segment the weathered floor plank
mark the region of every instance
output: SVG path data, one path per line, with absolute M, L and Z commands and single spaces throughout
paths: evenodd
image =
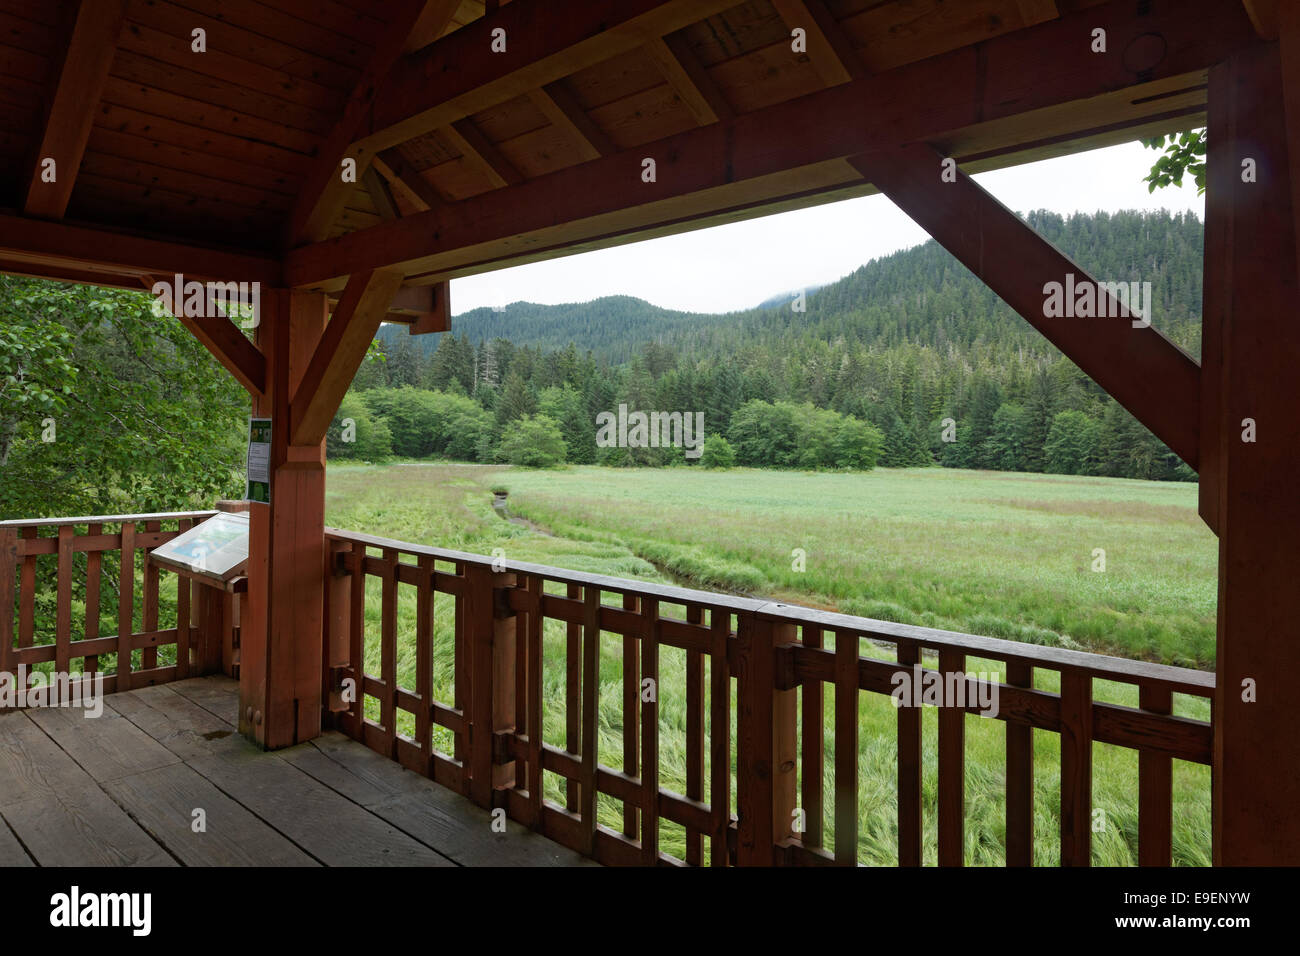
M 220 791 L 191 767 L 178 763 L 107 782 L 105 788 L 150 835 L 186 866 L 315 866 L 319 864 L 291 842 Z M 195 831 L 195 811 L 202 811 L 201 830 Z
M 19 841 L 5 822 L 0 818 L 0 867 L 31 867 L 35 865 L 32 859 L 23 848 Z
M 174 685 L 156 685 L 124 693 L 111 695 L 107 699 L 107 705 L 130 721 L 182 760 L 208 756 L 240 748 L 243 742 L 232 726 L 212 712 L 172 689 Z
M 506 832 L 493 832 L 491 815 L 461 795 L 440 786 L 334 731 L 309 742 L 282 752 L 282 758 L 422 842 L 437 848 L 439 852 L 463 866 L 580 866 L 594 863 L 514 822 L 505 820 Z
M 179 694 L 186 697 L 232 726 L 238 726 L 238 682 L 230 678 L 218 675 L 191 679 L 172 683 L 167 686 Z
M 5 806 L 0 813 L 40 866 L 175 866 L 175 860 L 119 808 L 95 782 L 88 778 L 86 783 L 62 789 L 58 793 L 36 796 Z
M 258 751 L 250 745 L 248 750 L 194 759 L 190 765 L 222 790 L 323 863 L 332 866 L 454 866 L 452 862 L 275 755 Z
M 30 710 L 27 716 L 85 771 L 98 781 L 105 781 L 154 769 L 179 762 L 179 758 L 114 710 L 107 707 L 99 717 L 87 717 L 82 710 L 58 708 Z

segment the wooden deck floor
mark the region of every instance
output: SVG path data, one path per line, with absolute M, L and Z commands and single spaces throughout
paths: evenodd
M 236 734 L 237 683 L 225 677 L 204 677 L 107 696 L 103 716 L 88 720 L 80 710 L 34 710 L 0 715 L 0 866 L 228 866 L 369 866 L 577 866 L 591 862 L 511 822 L 505 834 L 491 832 L 489 814 L 463 798 L 335 732 L 276 754 L 261 751 Z M 207 827 L 196 833 L 195 810 L 203 811 Z

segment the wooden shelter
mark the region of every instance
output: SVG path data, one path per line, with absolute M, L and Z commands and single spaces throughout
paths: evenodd
M 885 627 L 904 664 L 926 646 L 958 668 L 966 652 L 1004 655 L 1019 708 L 1008 728 L 1008 861 L 1027 862 L 1029 728 L 1062 734 L 1062 861 L 1087 863 L 1092 740 L 1122 740 L 1141 750 L 1146 863 L 1167 860 L 1170 755 L 1213 763 L 1213 858 L 1221 864 L 1300 863 L 1300 708 L 1286 688 L 1300 676 L 1300 504 L 1292 488 L 1300 466 L 1300 326 L 1294 321 L 1300 200 L 1300 16 L 1291 0 L 464 0 L 0 0 L 0 168 L 8 190 L 0 217 L 0 271 L 133 289 L 173 280 L 261 283 L 261 316 L 252 340 L 228 319 L 177 315 L 251 394 L 255 413 L 274 419 L 271 504 L 252 506 L 252 545 L 241 640 L 239 730 L 271 750 L 311 739 L 340 720 L 370 746 L 607 861 L 658 862 L 654 825 L 635 836 L 635 817 L 672 819 L 743 864 L 821 859 L 817 838 L 792 833 L 794 688 L 827 682 L 872 690 L 888 678 L 854 653 L 819 650 L 822 628 L 867 633 L 858 618 L 818 618 L 686 592 L 660 593 L 536 569 L 501 576 L 471 557 L 328 533 L 324 525 L 324 435 L 380 323 L 401 320 L 415 333 L 446 329 L 450 278 L 882 191 L 1200 473 L 1201 515 L 1221 540 L 1217 673 L 1211 681 L 1008 648 L 980 637 L 966 644 Z M 1044 317 L 1043 286 L 1068 274 L 1092 280 L 968 177 L 976 172 L 1201 125 L 1209 128 L 1203 356 L 1199 364 L 1149 326 Z M 738 820 L 656 784 L 654 707 L 643 708 L 640 739 L 632 728 L 632 772 L 606 773 L 591 747 L 554 753 L 540 744 L 541 617 L 632 636 L 631 662 L 653 674 L 659 642 L 675 642 L 739 679 Z M 367 574 L 456 594 L 466 621 L 465 667 L 475 675 L 473 698 L 445 708 L 359 667 L 355 615 Z M 961 862 L 961 710 L 940 718 L 940 862 Z M 919 726 L 899 721 L 902 861 L 919 860 Z M 633 824 L 628 841 L 602 836 L 592 817 L 597 788 L 625 800 Z M 386 722 L 370 723 L 332 698 L 348 674 L 382 699 Z M 1129 711 L 1093 703 L 1089 681 L 1098 676 L 1141 684 L 1142 707 Z M 1169 715 L 1172 693 L 1213 693 L 1212 732 Z M 572 806 L 561 813 L 542 806 L 542 769 L 568 777 Z M 0 528 L 0 564 L 40 552 L 43 540 Z M 430 722 L 455 729 L 464 750 L 444 764 L 428 748 Z M 393 707 L 414 711 L 423 742 L 403 744 L 392 728 Z M 1061 669 L 1060 697 L 1032 690 L 1033 667 Z M 0 574 L 0 648 L 14 657 L 13 624 Z M 594 693 L 590 634 L 583 638 L 581 691 Z M 581 707 L 570 737 L 589 740 L 594 718 Z M 682 622 L 659 617 L 660 601 L 687 607 Z M 601 604 L 601 589 L 623 593 L 622 610 Z M 1256 422 L 1258 440 L 1243 441 L 1243 420 Z M 847 709 L 836 733 L 857 732 Z M 73 549 L 71 530 L 48 549 Z M 541 590 L 562 579 L 567 597 Z M 840 824 L 856 827 L 847 799 Z

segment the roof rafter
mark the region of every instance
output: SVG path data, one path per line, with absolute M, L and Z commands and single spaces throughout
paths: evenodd
M 93 106 L 98 103 L 116 51 L 116 41 L 126 17 L 127 0 L 80 0 L 64 57 L 49 104 L 41 141 L 37 149 L 22 205 L 24 214 L 57 220 L 63 218 L 74 187 L 94 118 Z
M 285 239 L 289 245 L 323 239 L 342 211 L 354 183 L 343 181 L 341 168 L 345 159 L 352 158 L 356 161 L 358 179 L 368 165 L 372 154 L 350 148 L 368 112 L 375 103 L 385 79 L 402 55 L 412 31 L 430 6 L 443 6 L 441 0 L 392 0 L 390 21 L 346 103 L 341 116 L 322 143 L 317 158 L 311 165 L 288 216 Z
M 467 118 L 455 122 L 440 132 L 458 152 L 479 169 L 495 189 L 524 182 L 524 177 L 496 146 L 490 142 L 472 121 Z
M 873 75 L 557 172 L 393 223 L 384 224 L 289 253 L 285 279 L 293 286 L 328 287 L 357 266 L 396 266 L 413 275 L 444 276 L 561 248 L 590 247 L 603 239 L 710 215 L 720 209 L 860 182 L 860 176 L 843 161 L 860 153 L 925 140 L 961 140 L 965 154 L 1012 152 L 1025 141 L 1026 125 L 1019 115 L 1041 109 L 1032 127 L 1035 140 L 1080 129 L 1080 118 L 1096 117 L 1095 127 L 1105 126 L 1116 105 L 1131 103 L 1135 86 L 1147 92 L 1196 86 L 1195 75 L 1235 50 L 1258 42 L 1241 8 L 1205 0 L 1191 0 L 1174 14 L 1162 6 L 1135 22 L 1129 4 L 1120 2 L 989 39 L 982 44 Z M 1107 29 L 1113 49 L 1120 51 L 1140 34 L 1158 33 L 1164 41 L 1158 63 L 1127 64 L 1123 56 L 1097 58 L 1079 38 L 1098 26 Z M 1175 97 L 1155 96 L 1130 118 L 1130 126 L 1149 118 L 1198 108 Z M 657 182 L 641 181 L 641 160 L 648 155 L 659 158 Z M 843 117 L 872 115 L 872 123 L 845 123 Z
M 695 118 L 698 125 L 705 125 L 733 118 L 735 113 L 726 98 L 700 63 L 687 42 L 680 34 L 651 40 L 644 49 L 658 67 L 665 79 Z
M 444 200 L 434 187 L 415 170 L 400 152 L 398 148 L 394 147 L 375 156 L 372 162 L 373 166 L 387 181 L 392 191 L 401 196 L 418 211 L 425 211 L 443 204 Z
M 229 318 L 219 317 L 205 318 L 188 316 L 173 303 L 172 314 L 217 360 L 250 394 L 259 395 L 266 391 L 267 362 L 264 355 Z M 156 282 L 171 286 L 173 279 L 168 276 L 144 276 L 140 278 L 145 289 L 152 290 Z
M 787 26 L 793 29 L 800 28 L 805 31 L 809 58 L 826 85 L 831 86 L 848 82 L 864 75 L 866 71 L 860 58 L 837 21 L 821 0 L 772 0 L 773 5 Z
M 582 152 L 584 161 L 612 154 L 617 151 L 615 145 L 582 108 L 563 82 L 558 81 L 529 93 L 530 99 L 552 124 L 566 131 L 567 135 L 578 145 Z

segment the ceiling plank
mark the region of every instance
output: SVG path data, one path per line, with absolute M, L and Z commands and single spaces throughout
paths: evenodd
M 1017 6 L 1025 25 L 1032 25 L 1056 18 L 1060 15 L 1060 11 L 1055 0 L 1017 0 Z
M 418 211 L 425 211 L 443 204 L 444 200 L 435 187 L 416 171 L 401 153 L 397 147 L 377 154 L 373 160 L 373 166 L 387 181 L 392 191 L 400 195 Z
M 427 46 L 440 38 L 453 19 L 461 4 L 461 0 L 429 0 L 411 30 L 403 49 L 405 53 L 413 53 Z
M 1189 0 L 1175 14 L 1163 6 L 1134 21 L 1129 3 L 1119 2 L 990 39 L 980 46 L 897 68 L 674 136 L 453 204 L 296 251 L 286 258 L 286 282 L 295 287 L 329 286 L 356 267 L 400 267 L 410 275 L 447 273 L 464 266 L 509 261 L 710 214 L 733 203 L 758 201 L 749 183 L 778 182 L 783 195 L 838 186 L 834 171 L 818 172 L 853 155 L 910 142 L 960 137 L 970 152 L 1014 151 L 1017 144 L 1127 120 L 1133 124 L 1169 108 L 1167 100 L 1133 103 L 1135 92 L 1196 86 L 1199 73 L 1235 50 L 1259 43 L 1241 8 L 1205 0 Z M 1144 34 L 1158 33 L 1164 42 L 1159 63 L 1132 65 L 1120 57 L 1098 58 L 1076 40 L 1082 28 L 1104 27 L 1117 50 Z M 658 157 L 657 182 L 641 181 L 641 160 L 647 156 Z M 852 116 L 872 116 L 872 122 L 844 122 Z
M 955 181 L 941 182 L 937 173 L 944 156 L 926 144 L 915 144 L 856 157 L 850 161 L 861 173 L 1016 311 L 1193 468 L 1198 464 L 1200 369 L 1194 360 L 1149 324 L 1135 327 L 1133 315 L 1122 314 L 1118 304 L 1093 278 L 960 170 L 954 170 Z M 1089 284 L 1096 290 L 1098 310 L 1105 299 L 1109 317 L 1050 317 L 1045 314 L 1045 287 L 1050 281 L 1080 289 Z
M 529 93 L 530 99 L 552 124 L 564 130 L 569 137 L 580 149 L 584 161 L 610 155 L 617 151 L 615 145 L 582 108 L 562 80 Z
M 471 119 L 466 118 L 455 122 L 449 127 L 440 131 L 459 153 L 481 170 L 494 188 L 523 183 L 524 177 L 518 170 L 483 134 Z
M 24 214 L 55 220 L 63 218 L 77 178 L 98 103 L 115 54 L 117 40 L 126 16 L 126 0 L 82 0 L 77 6 L 75 20 L 46 116 L 43 135 L 35 156 L 22 206 Z M 48 160 L 53 160 L 53 181 L 48 181 Z
M 240 384 L 254 396 L 262 394 L 266 387 L 266 357 L 230 319 L 222 317 L 204 318 L 187 316 L 173 307 L 172 314 L 216 359 Z M 157 282 L 171 287 L 174 280 L 172 276 L 142 276 L 141 280 L 146 289 L 152 291 Z
M 381 98 L 375 103 L 372 130 L 352 145 L 354 149 L 371 153 L 394 146 L 549 84 L 622 53 L 644 46 L 651 37 L 662 37 L 736 5 L 737 0 L 622 0 L 614 5 L 605 0 L 566 0 L 560 16 L 553 0 L 515 0 L 492 15 L 472 22 L 397 64 Z M 492 54 L 493 30 L 505 30 L 506 51 Z
M 674 91 L 701 126 L 733 118 L 735 113 L 721 91 L 700 63 L 689 45 L 680 34 L 663 38 L 655 38 L 644 48 Z
M 353 184 L 342 180 L 342 164 L 347 157 L 356 160 L 358 178 L 369 165 L 372 154 L 350 148 L 368 112 L 374 104 L 392 68 L 402 55 L 409 36 L 428 5 L 437 0 L 393 0 L 390 4 L 390 20 L 349 98 L 339 119 L 325 138 L 303 182 L 287 220 L 285 242 L 291 246 L 306 241 L 318 241 L 326 237 L 342 211 Z
M 380 325 L 384 320 L 403 280 L 401 273 L 387 269 L 353 272 L 291 400 L 291 445 L 314 446 L 322 441 Z
M 829 86 L 839 85 L 860 77 L 867 73 L 860 58 L 848 38 L 822 0 L 771 0 L 782 19 L 790 29 L 802 28 L 806 34 L 808 56 L 824 83 Z
M 381 219 L 386 220 L 399 219 L 401 215 L 390 189 L 387 180 L 373 167 L 367 169 L 362 177 L 362 184 L 370 196 Z

